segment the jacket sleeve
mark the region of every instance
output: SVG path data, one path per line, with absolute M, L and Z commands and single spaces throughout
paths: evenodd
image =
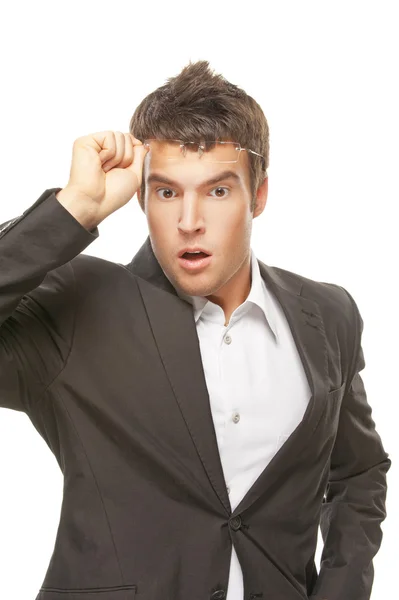
M 45 191 L 36 202 L 20 216 L 0 226 L 0 406 L 28 413 L 45 389 L 63 368 L 72 343 L 73 335 L 75 303 L 74 290 L 74 274 L 70 261 L 99 236 L 97 227 L 90 232 L 79 223 L 58 201 L 55 195 L 61 188 L 52 188 Z
M 378 551 L 382 540 L 381 522 L 387 517 L 385 504 L 387 488 L 386 475 L 391 465 L 391 461 L 384 449 L 372 417 L 372 409 L 368 403 L 365 389 L 360 373 L 365 368 L 365 361 L 361 343 L 363 328 L 363 321 L 355 302 L 348 292 L 343 288 L 350 298 L 355 314 L 356 346 L 351 371 L 342 402 L 338 430 L 331 457 L 329 480 L 322 506 L 320 526 L 324 545 L 321 557 L 320 571 L 310 600 L 370 600 L 374 574 L 372 559 Z

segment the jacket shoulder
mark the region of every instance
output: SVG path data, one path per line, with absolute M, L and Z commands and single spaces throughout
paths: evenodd
M 341 342 L 349 348 L 349 354 L 353 354 L 360 345 L 363 328 L 363 321 L 356 301 L 347 289 L 336 283 L 316 280 L 305 276 L 301 274 L 277 267 L 270 267 L 280 280 L 288 287 L 299 295 L 315 302 L 323 321 L 323 325 L 327 335 L 337 335 Z
M 361 348 L 361 339 L 363 328 L 363 321 L 358 306 L 352 295 L 342 286 L 336 283 L 316 280 L 294 272 L 277 267 L 271 267 L 280 279 L 288 285 L 291 281 L 291 290 L 294 283 L 298 294 L 315 302 L 323 323 L 323 327 L 329 345 L 334 346 L 334 339 L 338 340 L 343 369 L 348 369 L 347 378 L 349 379 L 355 367 L 355 360 Z M 365 366 L 363 361 L 361 369 Z
M 355 301 L 350 293 L 343 287 L 336 283 L 316 280 L 305 276 L 301 274 L 278 267 L 270 267 L 282 281 L 296 285 L 300 291 L 300 295 L 308 298 L 317 302 L 321 310 L 331 310 L 335 313 L 341 313 L 353 321 L 353 315 L 357 308 Z

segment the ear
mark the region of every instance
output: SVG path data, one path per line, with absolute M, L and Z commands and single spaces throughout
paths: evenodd
M 266 176 L 256 192 L 256 205 L 253 214 L 253 218 L 259 216 L 263 211 L 265 207 L 268 195 L 268 176 Z

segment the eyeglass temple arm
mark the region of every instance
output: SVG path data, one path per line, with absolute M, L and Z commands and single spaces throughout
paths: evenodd
M 266 163 L 264 158 L 263 155 L 260 154 L 252 150 L 248 149 L 247 150 L 248 152 L 252 152 L 251 153 L 261 157 L 262 159 L 263 170 L 266 172 Z

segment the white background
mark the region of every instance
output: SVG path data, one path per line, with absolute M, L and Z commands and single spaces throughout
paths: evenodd
M 47 188 L 67 185 L 74 138 L 105 129 L 128 131 L 129 120 L 140 100 L 182 69 L 190 60 L 209 59 L 212 68 L 253 96 L 263 108 L 270 127 L 269 197 L 264 213 L 254 220 L 252 246 L 261 261 L 317 280 L 341 284 L 354 296 L 364 321 L 363 346 L 367 366 L 362 373 L 378 431 L 393 462 L 388 478 L 387 518 L 383 525 L 383 545 L 374 560 L 375 574 L 372 600 L 382 600 L 395 596 L 398 563 L 397 552 L 399 491 L 397 475 L 398 353 L 398 301 L 397 290 L 399 172 L 398 3 L 385 1 L 217 1 L 152 3 L 67 1 L 6 3 L 2 8 L 0 38 L 1 63 L 0 154 L 1 173 L 0 224 L 26 210 Z M 34 600 L 45 574 L 54 544 L 62 497 L 62 475 L 52 454 L 25 414 L 0 408 L 0 599 Z M 120 263 L 128 263 L 147 237 L 147 222 L 135 198 L 99 225 L 100 237 L 83 252 Z M 317 567 L 322 549 L 319 537 Z

